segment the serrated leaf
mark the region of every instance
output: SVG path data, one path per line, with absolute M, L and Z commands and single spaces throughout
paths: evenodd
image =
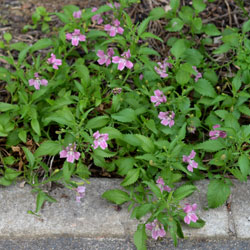
M 174 191 L 173 196 L 176 200 L 181 200 L 190 195 L 196 190 L 198 189 L 195 186 L 191 185 L 184 185 L 178 188 Z
M 141 39 L 146 40 L 144 39 L 151 38 L 161 41 L 162 43 L 163 41 L 161 38 L 150 32 L 145 32 L 141 35 Z
M 140 142 L 141 141 L 140 145 L 145 152 L 149 153 L 153 153 L 155 148 L 154 149 L 154 144 L 150 138 L 145 136 L 136 134 L 136 137 L 139 138 Z
M 183 27 L 184 26 L 184 22 L 181 19 L 177 18 L 173 18 L 169 23 L 166 28 L 167 31 L 174 32 L 180 31 Z
M 160 56 L 160 54 L 155 50 L 150 48 L 144 47 L 143 47 L 139 49 L 138 53 L 141 55 L 153 55 Z
M 116 152 L 111 152 L 106 149 L 107 150 L 103 150 L 98 148 L 94 150 L 94 154 L 98 156 L 104 157 L 105 158 L 109 158 L 114 156 L 118 153 Z
M 109 135 L 109 139 L 122 139 L 123 135 L 122 134 L 119 130 L 112 127 L 105 127 L 101 129 L 100 132 L 101 133 L 107 133 Z
M 120 205 L 130 200 L 130 198 L 127 192 L 117 189 L 113 189 L 111 190 L 106 191 L 102 194 L 102 198 L 107 199 L 107 200 L 112 202 L 118 205 Z
M 4 112 L 8 111 L 13 110 L 17 111 L 19 108 L 19 106 L 14 104 L 4 103 L 6 102 L 0 102 L 0 112 Z
M 208 80 L 204 79 L 200 79 L 194 84 L 194 87 L 195 91 L 196 91 L 200 94 L 204 96 L 213 97 L 213 98 L 216 97 L 217 94 L 212 85 Z
M 115 161 L 116 165 L 118 166 L 118 170 L 117 173 L 122 176 L 125 176 L 128 172 L 129 170 L 133 168 L 135 162 L 134 158 L 128 157 L 125 158 L 121 157 L 119 159 Z
M 207 152 L 215 152 L 220 150 L 224 148 L 225 148 L 225 146 L 221 141 L 217 139 L 218 140 L 209 140 L 199 144 L 195 146 L 195 149 L 201 149 Z
M 148 23 L 151 21 L 149 20 L 153 20 L 152 19 L 151 15 L 150 17 L 148 17 L 142 21 L 142 22 L 138 28 L 138 30 L 137 30 L 139 37 L 142 33 L 143 35 L 143 32 L 147 29 Z
M 205 5 L 203 0 L 193 0 L 192 2 L 194 9 L 198 12 L 196 13 L 202 12 L 206 7 L 206 3 Z
M 33 52 L 47 48 L 53 45 L 53 44 L 52 40 L 48 38 L 46 38 L 38 40 L 35 44 L 31 46 L 30 51 L 30 53 L 34 53 Z
M 211 208 L 215 208 L 220 206 L 224 204 L 230 194 L 230 185 L 226 183 L 222 180 L 211 180 L 208 186 L 207 197 L 208 202 L 208 206 Z
M 137 135 L 131 134 L 124 134 L 123 138 L 122 139 L 122 140 L 131 145 L 135 146 L 139 146 L 141 144 L 141 140 L 137 137 L 135 136 Z
M 212 24 L 207 24 L 205 27 L 205 33 L 210 36 L 219 36 L 221 33 L 214 24 L 210 23 Z
M 163 195 L 162 194 L 160 189 L 155 183 L 147 181 L 142 182 L 148 185 L 148 186 L 151 190 L 156 196 L 158 198 L 159 198 Z
M 238 107 L 239 111 L 244 114 L 248 116 L 250 116 L 250 110 L 246 105 L 242 105 Z
M 152 208 L 153 210 L 153 205 L 151 204 L 146 203 L 146 204 L 141 205 L 138 207 L 136 207 L 135 216 L 137 220 L 138 218 L 138 220 L 143 216 L 147 214 Z
M 192 65 L 197 66 L 200 64 L 203 58 L 203 56 L 198 50 L 194 49 L 187 49 L 184 53 L 182 57 L 186 62 Z
M 249 20 L 245 22 L 244 23 L 242 27 L 242 29 L 243 33 L 249 32 L 250 30 L 250 20 Z
M 41 136 L 40 125 L 37 119 L 32 119 L 31 122 L 31 126 L 32 128 L 35 132 L 37 134 L 40 136 Z
M 245 178 L 246 181 L 248 179 L 246 179 L 250 172 L 250 162 L 246 154 L 245 156 L 244 154 L 240 156 L 238 160 L 238 164 L 240 168 L 241 173 L 242 173 Z
M 34 166 L 35 161 L 35 157 L 34 156 L 30 151 L 28 148 L 24 147 L 22 147 L 23 150 L 25 154 L 26 158 L 32 167 L 33 166 Z
M 55 155 L 61 151 L 61 146 L 59 142 L 57 141 L 52 141 L 48 140 L 48 141 L 43 142 L 39 147 L 34 154 L 36 158 L 37 157 L 45 155 L 53 155 L 51 156 Z
M 89 120 L 86 125 L 85 127 L 88 129 L 94 129 L 98 128 L 103 127 L 109 122 L 109 117 L 106 115 L 102 116 L 98 116 Z
M 172 54 L 176 57 L 176 59 L 180 58 L 180 56 L 184 53 L 187 48 L 186 44 L 186 40 L 182 39 L 178 39 L 174 44 L 172 48 L 170 50 Z
M 153 17 L 152 18 L 152 20 L 157 20 L 165 16 L 166 12 L 165 12 L 164 8 L 160 7 L 155 7 L 157 8 L 154 8 L 150 11 L 149 16 Z
M 4 175 L 4 178 L 9 181 L 12 181 L 16 179 L 21 173 L 22 172 L 19 172 L 11 168 L 6 168 Z
M 124 180 L 122 181 L 121 186 L 128 186 L 134 183 L 138 180 L 140 172 L 140 169 L 136 168 L 138 169 L 130 169 L 127 174 Z
M 132 122 L 136 120 L 136 115 L 134 110 L 130 108 L 125 108 L 127 109 L 124 109 L 117 113 L 111 115 L 112 118 L 118 121 L 123 122 Z
M 145 230 L 145 225 L 138 224 L 140 225 L 137 226 L 137 230 L 134 234 L 134 243 L 137 249 L 140 250 L 147 250 L 146 244 L 147 236 Z

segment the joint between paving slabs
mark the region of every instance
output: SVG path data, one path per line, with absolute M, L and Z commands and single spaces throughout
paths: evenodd
M 229 231 L 228 232 L 229 236 L 232 236 L 237 238 L 236 226 L 235 223 L 234 218 L 231 207 L 232 203 L 232 194 L 230 194 L 229 198 L 227 200 L 225 205 L 226 205 L 228 217 L 228 227 Z

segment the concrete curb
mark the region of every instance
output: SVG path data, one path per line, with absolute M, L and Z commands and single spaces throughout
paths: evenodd
M 131 240 L 137 226 L 137 220 L 130 219 L 130 215 L 127 209 L 127 205 L 123 205 L 121 210 L 117 211 L 114 205 L 101 198 L 102 193 L 108 189 L 119 188 L 120 179 L 101 179 L 91 178 L 91 184 L 86 185 L 86 194 L 81 203 L 76 203 L 74 191 L 64 188 L 57 188 L 50 194 L 57 199 L 58 203 L 46 203 L 40 213 L 41 217 L 34 216 L 26 213 L 29 210 L 35 210 L 35 195 L 30 192 L 32 190 L 28 185 L 22 188 L 18 185 L 5 188 L 0 187 L 0 238 L 19 237 L 38 237 L 47 236 L 51 237 L 65 235 L 99 239 L 104 238 L 117 238 L 124 239 L 128 238 Z M 250 239 L 250 183 L 241 183 L 234 180 L 235 186 L 232 190 L 230 210 L 225 205 L 217 209 L 203 210 L 206 205 L 206 193 L 208 181 L 196 182 L 196 185 L 200 191 L 195 193 L 182 203 L 189 202 L 198 204 L 197 214 L 206 221 L 206 225 L 201 229 L 194 229 L 184 226 L 184 233 L 187 237 L 196 239 L 209 238 L 231 238 L 232 236 L 241 239 Z

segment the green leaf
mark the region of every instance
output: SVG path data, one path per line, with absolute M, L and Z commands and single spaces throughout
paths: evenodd
M 123 136 L 121 132 L 119 130 L 112 127 L 105 127 L 101 129 L 100 132 L 101 133 L 107 133 L 109 135 L 109 139 L 121 139 Z
M 130 198 L 127 192 L 117 189 L 113 189 L 111 190 L 106 191 L 102 194 L 102 198 L 104 198 L 118 205 L 120 205 L 130 200 Z
M 146 244 L 147 236 L 145 230 L 145 225 L 140 224 L 137 226 L 137 230 L 134 234 L 134 243 L 137 249 L 140 250 L 147 250 Z
M 96 30 L 90 30 L 87 34 L 87 36 L 86 34 L 87 39 L 91 39 L 92 38 L 96 39 L 100 37 L 108 37 L 107 33 L 103 31 L 98 30 L 94 29 Z
M 142 182 L 148 185 L 148 186 L 151 190 L 156 196 L 158 198 L 162 197 L 162 194 L 160 189 L 154 182 L 144 181 Z
M 246 105 L 242 105 L 238 107 L 239 111 L 244 114 L 248 116 L 250 116 L 250 110 Z
M 143 32 L 147 29 L 148 24 L 150 21 L 151 19 L 152 21 L 152 17 L 151 16 L 147 18 L 143 20 L 143 21 L 138 28 L 137 32 L 138 30 L 138 35 L 141 36 Z
M 236 131 L 239 131 L 240 130 L 240 126 L 237 119 L 235 117 L 232 113 L 228 113 L 225 118 L 225 127 L 232 128 Z
M 31 46 L 30 51 L 30 53 L 32 53 L 39 50 L 45 49 L 51 46 L 53 46 L 53 43 L 51 39 L 45 38 L 44 39 L 38 40 L 35 44 Z
M 36 208 L 35 212 L 38 213 L 42 207 L 42 205 L 43 205 L 45 201 L 54 202 L 56 202 L 56 200 L 47 194 L 40 190 L 37 196 L 36 204 Z
M 123 122 L 132 122 L 136 120 L 136 114 L 134 110 L 130 108 L 125 108 L 127 109 L 124 109 L 117 113 L 111 115 L 112 118 L 118 121 Z
M 14 104 L 4 103 L 6 102 L 0 102 L 0 112 L 3 112 L 12 110 L 16 111 L 19 110 L 19 106 Z
M 233 79 L 232 83 L 233 91 L 234 94 L 240 89 L 241 85 L 242 84 L 240 71 L 238 71 L 236 75 Z
M 70 163 L 69 163 L 66 161 L 64 161 L 63 168 L 63 176 L 65 181 L 68 182 L 70 181 L 71 176 L 72 172 L 70 168 Z
M 160 56 L 160 55 L 156 50 L 149 48 L 145 47 L 141 47 L 138 52 L 139 54 L 144 55 L 153 55 Z
M 250 30 L 250 20 L 249 20 L 245 22 L 244 23 L 242 27 L 242 29 L 243 33 L 249 32 Z
M 41 136 L 40 125 L 37 119 L 35 119 L 35 118 L 31 120 L 31 126 L 32 128 L 35 132 L 37 134 L 40 136 Z
M 211 53 L 215 54 L 222 54 L 228 52 L 231 48 L 230 44 L 226 43 L 220 46 L 215 50 Z
M 198 219 L 195 223 L 192 221 L 190 222 L 189 227 L 194 228 L 201 228 L 205 225 L 205 221 L 201 219 Z
M 179 84 L 184 85 L 189 82 L 190 78 L 190 74 L 187 72 L 181 69 L 179 69 L 176 75 L 176 80 Z
M 151 204 L 145 203 L 147 204 L 140 205 L 140 206 L 135 208 L 135 216 L 137 220 L 138 218 L 138 220 L 143 216 L 147 214 L 147 213 L 153 209 L 153 205 Z
M 12 181 L 13 181 L 22 173 L 15 170 L 10 168 L 6 168 L 4 176 L 5 180 Z
M 37 157 L 45 155 L 50 155 L 52 156 L 58 154 L 61 150 L 61 146 L 59 142 L 57 141 L 52 141 L 48 140 L 48 141 L 43 142 L 39 147 L 34 154 L 36 158 Z
M 207 24 L 205 27 L 205 33 L 210 36 L 219 36 L 221 33 L 214 24 L 210 23 L 212 24 Z
M 136 168 L 138 169 L 130 169 L 127 174 L 124 180 L 122 181 L 121 186 L 128 186 L 134 183 L 138 180 L 140 172 L 140 169 Z
M 213 97 L 213 98 L 216 97 L 217 94 L 212 85 L 208 80 L 204 79 L 200 79 L 194 84 L 194 87 L 195 91 L 196 91 L 200 94 L 204 96 Z
M 182 185 L 182 186 L 178 188 L 174 191 L 173 196 L 176 200 L 181 200 L 188 196 L 189 196 L 196 190 L 198 189 L 193 185 Z
M 114 156 L 118 153 L 116 152 L 111 152 L 106 149 L 107 150 L 103 150 L 98 148 L 94 150 L 94 154 L 98 156 L 104 157 L 105 158 L 109 158 Z
M 119 159 L 115 161 L 115 162 L 118 167 L 118 169 L 117 173 L 122 176 L 125 176 L 128 172 L 130 170 L 133 168 L 135 162 L 134 158 L 130 157 L 125 157 L 127 158 L 120 157 Z
M 138 146 L 141 145 L 141 140 L 137 137 L 135 136 L 137 135 L 131 134 L 125 134 L 122 139 L 124 141 L 129 144 L 134 146 Z
M 166 27 L 166 30 L 171 32 L 175 32 L 179 31 L 183 28 L 184 24 L 184 23 L 181 19 L 177 18 L 173 18 Z
M 186 62 L 192 65 L 197 66 L 200 64 L 203 58 L 202 54 L 197 50 L 195 49 L 187 49 L 184 53 L 182 57 Z
M 89 120 L 86 125 L 85 127 L 88 129 L 94 129 L 98 128 L 103 127 L 109 122 L 109 117 L 106 115 L 102 116 L 98 116 Z
M 177 8 L 178 9 L 180 5 L 180 0 L 170 0 L 170 6 L 173 11 L 176 12 Z
M 151 120 L 146 120 L 144 123 L 148 129 L 149 129 L 156 134 L 158 134 L 158 130 L 156 129 L 155 122 L 153 119 L 149 119 Z
M 155 148 L 154 149 L 154 144 L 150 138 L 142 135 L 136 134 L 136 136 L 141 142 L 140 146 L 141 146 L 144 151 L 148 153 L 153 153 Z
M 184 52 L 185 52 L 187 48 L 186 44 L 186 40 L 182 39 L 178 39 L 174 44 L 173 46 L 170 50 L 172 54 L 177 58 L 175 59 L 179 59 Z
M 13 181 L 9 180 L 5 179 L 7 178 L 1 177 L 0 180 L 0 185 L 6 186 L 10 186 L 11 185 Z
M 22 147 L 23 150 L 25 154 L 26 158 L 32 167 L 33 166 L 34 166 L 35 161 L 35 157 L 34 156 L 30 151 L 28 148 L 24 147 Z
M 89 86 L 90 79 L 89 72 L 88 68 L 84 65 L 80 64 L 76 64 L 75 67 L 75 68 L 77 72 L 77 74 L 81 81 L 85 86 L 85 87 Z
M 163 42 L 163 40 L 159 37 L 150 32 L 144 32 L 141 36 L 142 39 L 144 40 L 148 38 L 152 38 L 160 41 Z
M 206 7 L 206 3 L 205 5 L 203 0 L 193 0 L 192 2 L 194 9 L 198 12 L 196 13 L 202 12 Z
M 247 179 L 247 177 L 250 173 L 250 163 L 247 155 L 244 154 L 240 156 L 238 160 L 238 164 L 240 168 L 241 172 L 245 178 L 246 181 Z
M 230 185 L 226 183 L 222 180 L 211 180 L 208 186 L 207 197 L 208 202 L 208 206 L 211 208 L 215 208 L 220 206 L 224 204 L 229 196 L 230 194 Z
M 220 150 L 226 147 L 225 146 L 219 139 L 216 140 L 209 140 L 199 144 L 195 146 L 195 149 L 202 149 L 207 152 L 215 152 Z
M 157 20 L 165 16 L 166 12 L 165 12 L 164 8 L 160 7 L 155 7 L 157 8 L 154 8 L 150 11 L 149 16 L 153 17 L 152 18 L 152 20 Z

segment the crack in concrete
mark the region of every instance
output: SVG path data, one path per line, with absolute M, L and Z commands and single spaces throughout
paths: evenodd
M 229 233 L 228 231 L 229 236 L 232 236 L 237 238 L 237 234 L 236 225 L 235 223 L 233 214 L 231 209 L 232 199 L 232 194 L 230 194 L 230 195 L 227 201 L 226 200 L 226 205 L 228 217 L 228 223 Z

